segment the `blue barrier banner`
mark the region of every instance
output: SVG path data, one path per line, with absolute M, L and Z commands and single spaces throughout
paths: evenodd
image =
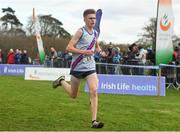
M 147 76 L 139 76 L 121 75 L 107 75 L 99 74 L 98 77 L 99 81 L 98 88 L 98 93 L 103 93 L 118 94 L 122 94 L 139 95 L 158 96 L 158 95 L 163 96 L 165 96 L 165 77 Z M 87 84 L 85 86 L 85 91 L 88 92 L 89 90 Z M 158 86 L 160 86 L 160 90 L 158 90 Z
M 9 64 L 0 64 L 0 75 L 24 75 L 25 73 L 25 68 L 28 67 L 43 67 L 43 65 L 23 65 Z

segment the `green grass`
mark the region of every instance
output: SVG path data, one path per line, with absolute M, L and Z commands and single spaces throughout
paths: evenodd
M 78 98 L 74 100 L 74 99 L 69 98 L 65 91 L 61 88 L 54 90 L 51 87 L 51 82 L 47 81 L 25 81 L 23 77 L 11 76 L 0 76 L 0 131 L 44 131 L 83 130 L 83 131 L 90 130 L 95 130 L 90 128 L 90 124 L 91 118 L 89 110 L 89 95 L 84 92 L 84 82 L 82 83 Z M 108 94 L 99 94 L 99 104 L 98 119 L 103 121 L 105 124 L 104 128 L 98 130 L 106 131 L 108 130 L 133 131 L 131 130 L 140 131 L 162 131 L 160 130 L 169 131 L 167 130 L 175 131 L 180 130 L 180 91 L 169 89 L 165 97 L 149 96 L 116 95 Z

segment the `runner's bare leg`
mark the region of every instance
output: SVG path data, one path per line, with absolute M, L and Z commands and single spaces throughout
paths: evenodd
M 91 108 L 92 117 L 92 121 L 95 120 L 96 120 L 97 114 L 98 100 L 97 90 L 98 84 L 98 80 L 97 75 L 98 74 L 94 73 L 90 75 L 89 75 L 85 78 L 87 82 L 89 89 L 90 94 Z
M 67 83 L 65 80 L 61 81 L 61 83 L 64 89 L 69 95 L 71 98 L 76 98 L 77 96 L 80 85 L 81 80 L 73 76 L 71 76 L 71 84 Z

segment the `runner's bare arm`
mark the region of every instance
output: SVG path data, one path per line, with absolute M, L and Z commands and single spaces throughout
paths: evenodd
M 102 50 L 99 45 L 99 42 L 97 40 L 95 47 L 96 45 L 96 52 L 101 52 Z
M 96 52 L 98 52 L 102 57 L 106 57 L 107 56 L 105 52 L 103 51 L 99 45 L 99 42 L 96 42 Z
M 93 54 L 93 51 L 91 50 L 82 50 L 75 47 L 79 40 L 82 35 L 82 31 L 83 30 L 79 29 L 72 38 L 68 44 L 66 48 L 66 50 L 72 53 L 80 54 L 91 55 Z

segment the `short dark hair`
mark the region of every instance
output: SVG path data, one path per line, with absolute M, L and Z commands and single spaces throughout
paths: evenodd
M 86 9 L 83 13 L 83 17 L 85 17 L 89 14 L 96 14 L 96 11 L 93 9 Z
M 174 50 L 177 51 L 178 51 L 178 47 L 176 46 Z
M 129 50 L 132 51 L 133 47 L 138 45 L 135 43 L 134 43 L 129 46 Z

